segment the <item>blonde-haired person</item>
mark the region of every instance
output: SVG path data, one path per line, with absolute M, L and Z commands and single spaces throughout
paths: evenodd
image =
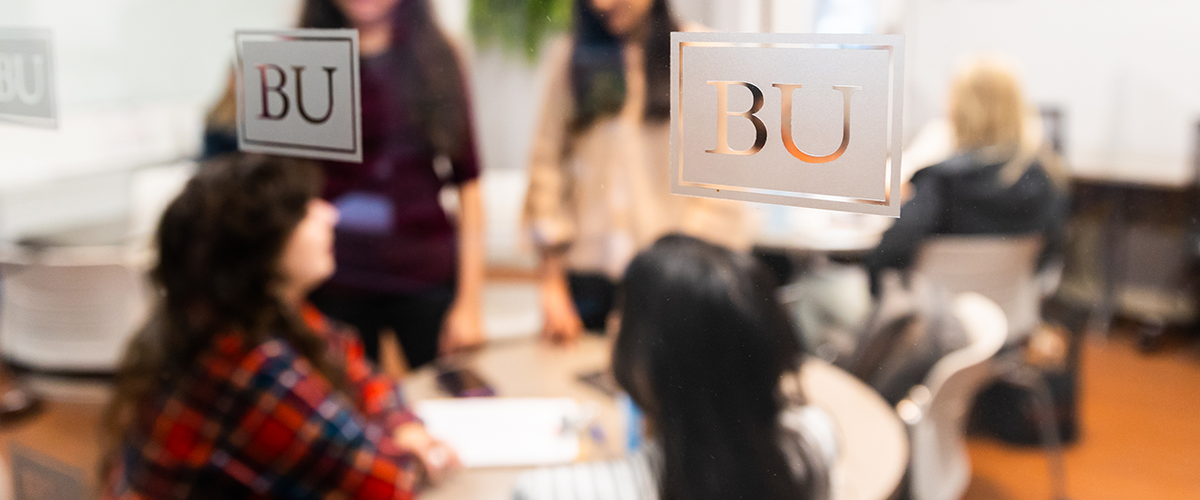
M 878 275 L 883 268 L 908 268 L 919 245 L 930 236 L 940 234 L 1009 234 L 1042 233 L 1046 242 L 1043 258 L 1056 252 L 1061 243 L 1061 230 L 1068 216 L 1067 178 L 1058 159 L 1045 145 L 1036 129 L 1031 129 L 1030 110 L 1012 65 L 999 56 L 983 56 L 970 61 L 959 70 L 952 84 L 948 117 L 954 133 L 955 154 L 947 160 L 916 172 L 909 182 L 911 197 L 903 206 L 900 219 L 884 235 L 879 245 L 866 260 L 874 293 L 878 292 Z

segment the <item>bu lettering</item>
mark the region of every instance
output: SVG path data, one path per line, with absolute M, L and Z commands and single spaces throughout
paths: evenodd
M 261 64 L 257 66 L 260 74 L 262 110 L 258 118 L 270 120 L 282 120 L 289 114 L 291 100 L 285 90 L 287 82 L 287 74 L 283 68 L 273 64 Z M 305 108 L 302 89 L 303 83 L 302 76 L 305 66 L 292 66 L 295 77 L 295 97 L 296 107 L 303 119 L 312 124 L 319 125 L 329 120 L 332 115 L 334 104 L 332 81 L 336 67 L 323 67 L 327 77 L 327 87 L 328 103 L 325 115 L 318 118 L 312 117 Z M 269 97 L 271 93 L 277 94 L 281 100 L 282 106 L 277 113 L 272 113 Z M 273 86 L 269 84 L 269 72 L 275 72 L 278 83 Z
M 755 154 L 761 150 L 767 139 L 766 125 L 755 115 L 763 106 L 763 95 L 761 90 L 752 83 L 736 81 L 709 81 L 707 84 L 716 86 L 718 92 L 717 107 L 717 132 L 718 146 L 707 153 L 748 156 Z M 842 93 L 844 105 L 842 140 L 837 150 L 827 155 L 821 156 L 810 155 L 801 150 L 795 145 L 792 129 L 792 100 L 794 91 L 803 87 L 798 84 L 776 84 L 771 85 L 781 90 L 781 133 L 784 146 L 796 158 L 808 163 L 826 163 L 831 162 L 842 156 L 850 144 L 850 122 L 851 96 L 863 87 L 859 86 L 833 85 L 831 89 Z M 754 127 L 756 136 L 753 146 L 745 150 L 734 150 L 728 146 L 728 120 L 729 116 L 738 116 L 750 120 Z M 749 110 L 742 112 L 728 111 L 728 88 L 731 84 L 747 88 L 752 94 L 753 102 Z
M 0 103 L 6 103 L 18 99 L 23 104 L 32 106 L 40 103 L 46 95 L 46 72 L 44 56 L 35 54 L 29 57 L 29 71 L 26 72 L 25 58 L 20 54 L 12 54 L 0 53 Z M 33 83 L 31 87 L 27 87 L 27 75 L 31 75 Z

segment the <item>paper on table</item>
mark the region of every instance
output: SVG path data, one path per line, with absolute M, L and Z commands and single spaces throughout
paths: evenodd
M 472 468 L 485 467 L 546 465 L 570 463 L 579 455 L 580 445 L 577 433 L 564 429 L 564 424 L 578 419 L 580 408 L 575 400 L 564 398 L 466 398 L 422 401 L 416 404 L 415 410 L 432 436 L 444 441 L 455 449 L 464 467 Z

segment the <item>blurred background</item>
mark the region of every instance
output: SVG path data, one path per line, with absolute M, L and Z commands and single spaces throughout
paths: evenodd
M 1200 2 L 1179 0 L 671 0 L 676 16 L 715 31 L 802 33 L 892 33 L 906 35 L 903 168 L 907 174 L 946 159 L 953 149 L 944 119 L 953 76 L 964 60 L 982 53 L 999 53 L 1015 63 L 1029 103 L 1037 108 L 1043 137 L 1069 170 L 1072 201 L 1060 276 L 1047 292 L 1041 317 L 1053 334 L 1036 355 L 1049 383 L 1065 454 L 1066 491 L 1071 498 L 1200 498 L 1200 431 L 1194 423 L 1200 412 L 1200 299 L 1195 286 L 1200 264 L 1200 29 Z M 51 29 L 60 113 L 57 130 L 0 123 L 0 352 L 38 393 L 80 413 L 52 413 L 0 426 L 0 436 L 62 459 L 98 451 L 72 433 L 73 414 L 96 417 L 88 402 L 104 398 L 104 374 L 111 371 L 132 329 L 145 319 L 148 301 L 144 273 L 150 262 L 149 240 L 161 211 L 195 170 L 207 113 L 224 91 L 234 57 L 233 30 L 294 27 L 300 13 L 298 0 L 6 0 L 0 3 L 0 27 Z M 530 149 L 546 79 L 545 56 L 570 27 L 571 0 L 432 0 L 438 22 L 465 59 L 482 173 L 487 274 L 484 292 L 484 331 L 489 340 L 535 335 L 542 322 L 535 277 L 539 257 L 521 225 Z M 818 282 L 865 280 L 851 247 L 873 245 L 891 220 L 755 204 L 756 252 L 788 283 L 801 320 L 838 324 L 838 318 L 813 319 L 801 300 Z M 997 432 L 995 410 L 978 410 L 969 444 L 972 474 L 964 499 L 1048 498 L 1052 485 L 1037 431 Z M 869 296 L 852 292 L 842 301 L 850 316 L 869 307 Z M 825 248 L 821 241 L 867 241 Z

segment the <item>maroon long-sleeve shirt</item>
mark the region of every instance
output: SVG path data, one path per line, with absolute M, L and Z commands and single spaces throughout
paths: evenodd
M 402 71 L 416 71 L 415 65 L 386 54 L 362 59 L 361 68 L 361 94 L 364 163 L 325 162 L 326 183 L 324 197 L 339 207 L 341 217 L 336 232 L 337 271 L 327 285 L 328 289 L 344 293 L 410 293 L 451 283 L 455 276 L 457 261 L 457 238 L 455 229 L 439 203 L 439 191 L 448 184 L 461 184 L 477 178 L 480 171 L 472 133 L 465 88 L 459 87 L 457 94 L 461 97 L 457 122 L 461 125 L 456 150 L 446 153 L 450 169 L 440 175 L 435 169 L 435 160 L 440 154 L 414 110 L 416 105 L 397 84 L 395 75 Z M 458 64 L 452 59 L 444 64 Z

